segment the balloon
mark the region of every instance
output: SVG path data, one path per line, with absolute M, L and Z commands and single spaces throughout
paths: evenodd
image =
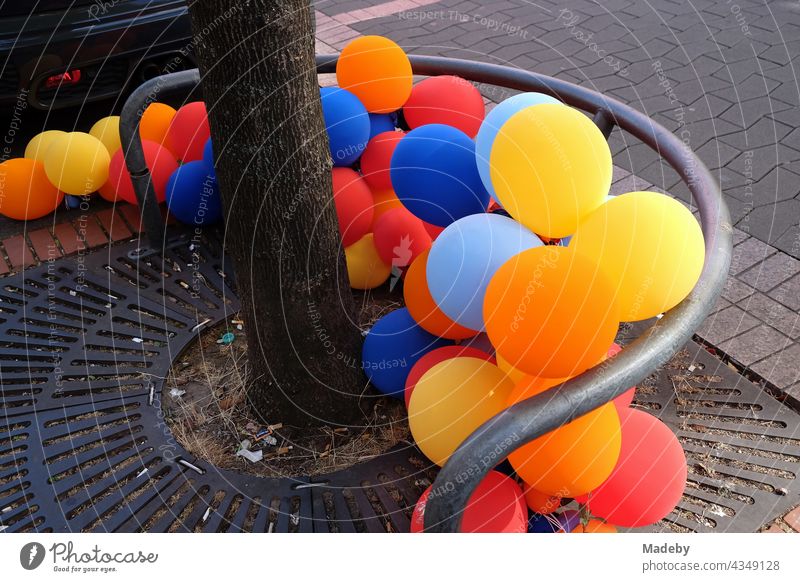
M 554 496 L 540 492 L 528 485 L 524 485 L 524 495 L 526 503 L 529 509 L 535 513 L 544 515 L 553 513 L 560 508 L 562 500 L 560 496 Z
M 525 533 L 527 523 L 527 514 L 521 490 L 514 480 L 497 471 L 490 471 L 478 485 L 475 491 L 470 497 L 465 508 L 459 532 L 464 533 Z M 431 486 L 422 494 L 415 507 L 411 518 L 410 533 L 421 533 L 424 529 L 424 519 L 425 509 L 432 490 Z
M 444 227 L 433 225 L 429 223 L 423 221 L 423 225 L 428 233 L 432 240 L 436 240 L 440 234 L 444 231 Z
M 177 112 L 169 105 L 153 102 L 145 110 L 141 118 L 139 126 L 139 133 L 142 140 L 149 140 L 160 144 L 166 147 L 176 156 L 176 151 L 172 150 L 167 135 L 171 124 Z
M 369 141 L 361 159 L 361 171 L 367 183 L 373 190 L 385 190 L 392 189 L 390 170 L 391 159 L 397 145 L 406 133 L 392 130 L 375 136 Z
M 390 275 L 392 269 L 381 260 L 375 247 L 372 233 L 368 233 L 357 242 L 345 248 L 345 252 L 348 274 L 351 288 L 363 290 L 376 288 L 386 282 Z
M 607 480 L 588 495 L 588 507 L 593 514 L 618 527 L 641 527 L 654 524 L 668 515 L 681 499 L 687 479 L 687 466 L 684 452 L 675 434 L 659 419 L 640 410 L 630 408 L 620 412 L 622 446 L 618 462 Z
M 211 137 L 206 142 L 203 149 L 203 153 L 202 160 L 213 170 L 215 170 L 215 157 Z
M 463 357 L 458 357 L 446 360 L 432 367 L 418 380 L 411 396 L 408 409 L 409 427 L 416 443 L 425 456 L 442 467 L 455 449 L 480 426 L 505 408 L 505 401 L 514 386 L 498 367 L 482 359 Z M 500 463 L 502 457 L 495 460 Z
M 337 87 L 322 87 L 321 92 L 321 100 L 324 118 L 329 141 L 329 147 L 334 166 L 349 166 L 356 162 L 363 152 L 368 142 L 370 133 L 370 121 L 366 110 L 363 105 L 353 93 Z
M 397 145 L 391 158 L 391 182 L 397 196 L 412 213 L 424 221 L 441 226 L 446 226 L 459 219 L 469 215 L 485 212 L 489 198 L 478 173 L 475 158 L 474 142 L 460 130 L 444 125 L 436 124 L 423 126 L 406 134 Z
M 587 525 L 580 524 L 573 529 L 570 533 L 617 533 L 617 529 L 612 525 L 596 519 L 591 519 L 585 524 Z
M 429 250 L 425 250 L 413 261 L 406 275 L 403 288 L 405 304 L 412 316 L 423 329 L 437 336 L 455 340 L 468 338 L 476 335 L 477 331 L 458 325 L 446 316 L 437 306 L 429 292 L 426 274 L 426 269 Z
M 431 240 L 421 221 L 406 210 L 400 208 L 390 210 L 381 215 L 374 225 L 373 229 L 376 247 L 381 258 L 384 262 L 394 267 L 403 268 L 409 266 L 421 253 L 430 248 Z
M 168 181 L 166 191 L 166 200 L 170 213 L 181 222 L 199 226 L 212 224 L 222 219 L 222 204 L 216 180 L 210 175 L 208 166 L 201 160 L 196 160 L 182 165 L 173 172 Z
M 524 445 L 509 455 L 509 460 L 521 478 L 538 492 L 559 497 L 573 497 L 592 491 L 610 475 L 619 457 L 621 439 L 619 418 L 614 404 L 608 403 Z M 562 379 L 526 378 L 514 388 L 507 401 L 508 406 L 544 392 L 561 383 Z M 556 391 L 550 393 L 555 398 Z
M 430 124 L 444 124 L 458 129 L 471 138 L 476 136 L 485 116 L 485 109 L 483 98 L 477 88 L 470 82 L 460 77 L 445 75 L 425 79 L 413 87 L 411 94 L 403 108 L 403 113 L 410 128 L 415 128 Z
M 435 349 L 427 353 L 418 360 L 409 373 L 405 385 L 404 395 L 406 407 L 409 405 L 411 396 L 417 383 L 422 376 L 435 365 L 448 359 L 459 357 L 470 357 L 484 360 L 489 362 L 494 363 L 494 358 L 490 355 L 480 350 L 466 346 L 460 345 L 454 346 L 447 346 Z
M 370 35 L 358 37 L 346 45 L 339 57 L 336 67 L 337 82 L 343 88 L 349 90 L 359 98 L 368 111 L 376 113 L 388 113 L 401 108 L 411 94 L 413 81 L 411 65 L 403 49 L 388 38 Z
M 384 394 L 403 399 L 406 380 L 411 369 L 418 360 L 431 350 L 451 344 L 450 341 L 438 338 L 425 331 L 414 322 L 406 308 L 400 308 L 380 318 L 370 330 L 365 339 L 362 352 L 362 366 L 372 385 Z
M 515 384 L 515 385 L 527 378 L 531 378 L 531 376 L 511 366 L 501 355 L 497 354 L 497 365 Z
M 108 151 L 109 156 L 113 156 L 115 152 L 121 148 L 121 140 L 119 130 L 120 116 L 110 116 L 101 119 L 94 124 L 88 133 L 101 141 Z
M 570 532 L 580 524 L 580 513 L 576 510 L 566 510 L 558 514 L 549 515 L 532 514 L 528 522 L 528 533 L 559 533 Z
M 432 247 L 428 261 L 427 274 L 428 284 L 431 295 L 440 308 L 449 318 L 463 326 L 476 330 L 484 330 L 483 304 L 486 290 L 496 271 L 510 259 L 524 250 L 542 246 L 540 239 L 520 224 L 504 216 L 484 213 L 462 218 L 446 228 Z
M 393 190 L 389 189 L 387 190 L 383 190 L 373 191 L 373 220 L 372 229 L 374 230 L 375 225 L 381 216 L 390 210 L 398 208 L 399 209 L 405 210 L 404 206 L 396 196 Z
M 202 159 L 204 146 L 210 135 L 210 129 L 208 121 L 206 107 L 203 102 L 197 101 L 188 103 L 179 108 L 171 121 L 167 131 L 167 141 L 170 149 L 176 157 L 184 163 Z
M 24 154 L 25 158 L 37 160 L 43 162 L 47 151 L 53 141 L 62 136 L 66 135 L 66 132 L 58 130 L 48 130 L 35 135 L 27 144 Z
M 493 144 L 498 131 L 509 118 L 521 110 L 531 106 L 546 103 L 561 103 L 557 99 L 540 93 L 530 92 L 515 95 L 503 101 L 490 111 L 481 125 L 476 138 L 476 153 L 477 165 L 482 182 L 493 199 L 497 199 L 491 180 L 489 161 Z
M 72 132 L 57 137 L 53 140 L 44 157 L 44 165 L 47 176 L 52 184 L 65 193 L 75 195 L 88 195 L 99 189 L 106 181 L 108 176 L 110 157 L 106 148 L 101 141 L 87 133 L 79 132 Z
M 574 252 L 593 260 L 616 283 L 617 297 L 623 321 L 637 321 L 653 317 L 674 307 L 688 295 L 698 280 L 704 263 L 704 240 L 700 226 L 690 211 L 677 200 L 656 192 L 631 192 L 617 197 L 604 204 L 581 223 L 570 245 Z
M 54 212 L 65 196 L 48 180 L 43 163 L 35 159 L 23 158 L 13 158 L 0 163 L 0 214 L 15 220 L 33 220 Z
M 599 362 L 614 339 L 618 326 L 618 310 L 614 298 L 613 284 L 598 271 L 595 264 L 563 247 L 542 246 L 525 251 L 514 257 L 497 270 L 487 288 L 484 303 L 484 316 L 488 335 L 500 354 L 511 366 L 531 375 L 558 378 L 572 377 Z M 434 298 L 438 297 L 429 273 L 429 282 Z
M 162 202 L 166 199 L 167 185 L 171 175 L 178 167 L 178 163 L 167 149 L 154 142 L 142 140 L 142 145 L 147 166 L 150 171 L 151 179 L 155 190 L 157 201 Z M 138 203 L 129 172 L 125 164 L 123 151 L 120 147 L 112 157 L 109 167 L 109 179 L 100 191 L 102 197 L 110 201 L 114 201 L 120 199 L 135 205 Z
M 560 104 L 541 104 L 526 108 L 516 113 L 501 127 L 494 140 L 489 161 L 491 179 L 497 199 L 510 214 L 537 234 L 552 238 L 559 238 L 573 234 L 581 221 L 604 202 L 611 183 L 612 169 L 611 153 L 603 135 L 593 122 L 580 111 Z
M 370 139 L 382 133 L 395 131 L 396 127 L 396 114 L 382 114 L 370 113 L 368 114 L 370 121 Z
M 496 357 L 496 351 L 494 347 L 491 343 L 486 333 L 480 333 L 469 339 L 462 341 L 460 345 L 465 346 L 473 347 Z
M 359 174 L 350 168 L 333 168 L 332 172 L 333 192 L 342 244 L 346 247 L 355 243 L 365 236 L 371 228 L 373 217 L 373 200 L 371 191 Z

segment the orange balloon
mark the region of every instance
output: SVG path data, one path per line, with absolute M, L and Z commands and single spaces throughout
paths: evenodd
M 63 199 L 64 193 L 60 191 L 48 180 L 42 161 L 26 158 L 13 158 L 0 164 L 0 214 L 15 220 L 31 220 L 40 218 L 54 212 Z
M 558 378 L 575 376 L 599 361 L 615 338 L 619 321 L 619 310 L 615 301 L 615 288 L 592 261 L 574 253 L 568 247 L 542 246 L 525 251 L 515 256 L 498 269 L 487 287 L 483 308 L 487 334 L 498 353 L 513 367 L 531 375 Z
M 397 208 L 405 208 L 392 189 L 385 190 L 373 191 L 373 220 L 372 225 L 373 229 L 376 222 L 381 216 L 390 210 Z
M 354 93 L 370 113 L 388 113 L 396 110 L 403 106 L 411 93 L 413 80 L 411 65 L 403 49 L 388 38 L 377 36 L 363 36 L 353 40 L 342 50 L 336 66 L 336 73 L 339 86 Z
M 615 526 L 596 519 L 591 519 L 585 524 L 587 525 L 580 524 L 573 529 L 570 533 L 617 533 L 617 530 Z
M 139 127 L 140 139 L 152 141 L 167 147 L 169 149 L 169 145 L 165 139 L 170 125 L 176 113 L 175 109 L 168 105 L 154 102 L 149 105 L 145 110 L 142 116 Z
M 429 292 L 426 276 L 426 267 L 429 250 L 425 250 L 413 261 L 406 274 L 403 290 L 405 303 L 412 318 L 425 330 L 439 337 L 450 339 L 465 339 L 477 335 L 478 331 L 466 328 L 449 319 L 438 307 Z
M 500 355 L 496 353 L 497 365 L 515 384 L 517 384 L 526 378 L 530 378 L 531 376 L 513 367 Z
M 526 484 L 524 487 L 524 494 L 526 502 L 530 510 L 536 513 L 544 515 L 551 514 L 560 508 L 562 499 L 559 497 L 540 492 Z
M 573 497 L 590 492 L 606 480 L 616 465 L 621 449 L 621 439 L 620 422 L 616 407 L 613 403 L 608 403 L 546 434 L 523 446 L 509 455 L 509 461 L 522 479 L 540 493 L 561 497 Z M 506 402 L 510 405 L 544 392 L 564 379 L 529 378 L 524 380 L 513 389 Z

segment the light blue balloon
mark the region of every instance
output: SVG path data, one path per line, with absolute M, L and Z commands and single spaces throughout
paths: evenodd
M 498 214 L 475 214 L 455 221 L 442 232 L 432 245 L 427 262 L 426 272 L 429 290 L 433 299 L 449 318 L 467 328 L 479 331 L 484 330 L 483 306 L 486 289 L 495 272 L 508 260 L 522 251 L 543 245 L 542 241 L 532 232 L 512 219 Z
M 504 123 L 516 113 L 530 106 L 547 103 L 562 103 L 554 98 L 540 93 L 530 92 L 516 95 L 504 101 L 495 107 L 486 117 L 481 126 L 476 138 L 476 151 L 477 165 L 481 179 L 493 199 L 499 203 L 491 181 L 490 170 L 490 153 L 497 134 Z

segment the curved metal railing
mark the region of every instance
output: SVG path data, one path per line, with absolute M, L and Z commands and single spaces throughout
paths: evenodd
M 678 173 L 689 188 L 700 213 L 700 221 L 705 240 L 705 263 L 700 278 L 690 295 L 612 359 L 587 371 L 557 388 L 514 405 L 489 420 L 464 441 L 441 470 L 434 483 L 425 514 L 426 532 L 454 532 L 458 530 L 467 501 L 484 476 L 510 453 L 538 437 L 608 402 L 642 380 L 675 354 L 707 316 L 722 288 L 728 272 L 732 253 L 730 217 L 718 186 L 706 167 L 681 140 L 639 111 L 595 91 L 547 76 L 499 65 L 430 56 L 409 56 L 414 73 L 422 75 L 454 74 L 472 81 L 523 91 L 535 91 L 551 95 L 570 105 L 594 114 L 595 122 L 607 137 L 615 125 L 636 137 L 661 155 Z M 161 95 L 191 91 L 201 82 L 198 70 L 175 73 L 152 79 L 134 91 L 123 107 L 120 128 L 126 163 L 131 174 L 150 247 L 157 251 L 163 247 L 165 229 L 145 163 L 137 126 L 144 108 Z M 338 56 L 317 56 L 317 73 L 333 73 Z

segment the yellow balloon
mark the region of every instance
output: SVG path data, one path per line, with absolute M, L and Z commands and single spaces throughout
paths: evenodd
M 72 132 L 56 138 L 48 149 L 44 159 L 45 172 L 51 183 L 67 194 L 80 195 L 86 195 L 96 191 L 105 183 L 108 177 L 110 157 L 106 148 L 100 140 L 95 137 L 83 132 Z
M 490 156 L 490 173 L 493 187 L 501 204 L 516 219 L 539 235 L 551 238 L 561 238 L 573 234 L 581 220 L 603 203 L 610 187 L 612 174 L 612 158 L 607 142 L 593 122 L 577 110 L 561 104 L 540 104 L 519 111 L 503 124 L 494 141 Z
M 345 248 L 347 267 L 351 288 L 364 290 L 372 289 L 381 285 L 389 278 L 391 267 L 382 261 L 374 244 L 373 234 L 369 233 L 353 244 Z
M 55 139 L 66 134 L 66 132 L 58 130 L 49 130 L 38 134 L 31 139 L 28 143 L 25 150 L 24 155 L 25 158 L 36 160 L 43 162 L 47 150 Z
M 515 385 L 524 379 L 530 377 L 529 375 L 522 371 L 515 368 L 505 359 L 498 353 L 495 353 L 495 357 L 497 362 L 497 365 Z
M 515 386 L 497 366 L 482 359 L 467 357 L 456 357 L 444 361 L 434 366 L 423 375 L 416 384 L 409 403 L 409 426 L 412 434 L 421 451 L 434 463 L 443 466 L 449 457 L 462 442 L 481 425 L 505 408 L 505 402 Z M 497 458 L 498 464 L 503 458 Z
M 93 136 L 100 140 L 106 148 L 110 156 L 113 156 L 116 151 L 121 148 L 121 139 L 119 131 L 120 116 L 110 116 L 101 119 L 93 125 L 89 132 Z
M 570 244 L 575 253 L 588 257 L 597 264 L 616 285 L 621 321 L 638 321 L 652 317 L 671 309 L 687 296 L 698 280 L 704 263 L 705 249 L 701 228 L 691 212 L 677 200 L 656 192 L 631 192 L 614 198 L 598 209 L 582 222 Z

